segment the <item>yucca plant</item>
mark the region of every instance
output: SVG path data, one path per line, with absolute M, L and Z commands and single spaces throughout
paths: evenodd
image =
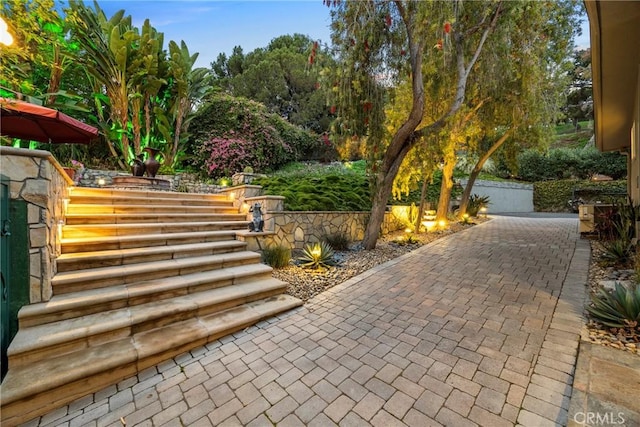
M 596 293 L 591 296 L 591 305 L 587 307 L 587 310 L 592 317 L 603 325 L 614 328 L 632 328 L 640 331 L 640 287 L 636 284 L 625 286 L 617 282 L 614 290 L 610 292 L 602 288 Z
M 335 264 L 333 259 L 334 251 L 328 243 L 323 241 L 324 242 L 314 243 L 313 245 L 309 244 L 305 246 L 302 256 L 299 259 L 301 267 L 316 268 L 314 269 L 326 268 Z
M 276 245 L 278 246 L 269 247 L 263 250 L 262 253 L 263 261 L 268 265 L 276 269 L 284 267 L 288 265 L 291 259 L 291 250 L 289 247 L 282 245 Z

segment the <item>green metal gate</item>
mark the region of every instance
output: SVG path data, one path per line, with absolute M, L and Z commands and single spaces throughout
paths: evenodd
M 0 176 L 0 280 L 0 310 L 1 322 L 0 326 L 1 332 L 0 340 L 1 346 L 1 377 L 4 378 L 8 367 L 7 358 L 7 350 L 12 336 L 9 303 L 9 281 L 11 280 L 10 261 L 10 249 L 9 241 L 11 234 L 9 214 L 9 181 Z

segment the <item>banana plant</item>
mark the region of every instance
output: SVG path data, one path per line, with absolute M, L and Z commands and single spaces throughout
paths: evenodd
M 173 141 L 169 155 L 165 161 L 172 165 L 186 138 L 181 134 L 186 133 L 188 125 L 187 117 L 191 112 L 194 106 L 205 94 L 209 86 L 209 70 L 205 68 L 192 69 L 199 53 L 191 54 L 183 40 L 180 46 L 173 41 L 169 41 L 169 75 L 172 81 L 171 89 L 172 93 L 172 103 L 170 109 L 174 128 Z
M 95 80 L 97 85 L 102 87 L 109 101 L 109 117 L 120 131 L 117 143 L 124 163 L 120 162 L 121 167 L 126 168 L 130 161 L 130 150 L 128 126 L 129 116 L 129 98 L 130 81 L 129 66 L 135 54 L 135 48 L 139 43 L 140 36 L 131 24 L 131 16 L 124 16 L 124 10 L 118 11 L 108 20 L 98 4 L 94 3 L 95 10 L 88 8 L 81 2 L 70 0 L 70 8 L 69 19 L 73 24 L 73 34 L 81 44 L 86 54 L 79 57 L 86 68 L 91 78 Z M 112 146 L 114 141 L 108 141 Z

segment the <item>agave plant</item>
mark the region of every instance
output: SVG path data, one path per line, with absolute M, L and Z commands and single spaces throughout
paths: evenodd
M 489 196 L 482 196 L 475 194 L 470 196 L 467 209 L 467 213 L 471 216 L 476 217 L 482 208 L 486 208 L 489 204 L 490 200 Z
M 591 305 L 587 307 L 587 310 L 594 319 L 606 326 L 614 328 L 625 328 L 640 329 L 640 286 L 636 284 L 625 286 L 616 282 L 614 290 L 610 292 L 604 289 L 600 289 L 597 293 L 591 296 Z
M 601 257 L 606 263 L 613 264 L 623 264 L 629 260 L 633 252 L 633 244 L 629 240 L 623 239 L 612 240 L 614 241 L 603 242 L 603 252 Z
M 334 251 L 330 245 L 324 241 L 310 245 L 306 245 L 302 255 L 299 259 L 301 267 L 317 268 L 315 269 L 325 268 L 334 264 L 333 255 L 334 257 Z

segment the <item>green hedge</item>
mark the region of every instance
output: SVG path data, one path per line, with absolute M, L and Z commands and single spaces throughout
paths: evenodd
M 575 189 L 580 190 L 575 194 L 588 203 L 597 201 L 606 202 L 612 202 L 624 200 L 624 196 L 620 197 L 612 196 L 611 193 L 626 193 L 626 180 L 597 182 L 586 180 L 558 180 L 554 181 L 546 181 L 534 183 L 534 189 L 533 200 L 535 211 L 546 212 L 572 212 L 568 202 L 572 199 Z
M 604 174 L 616 179 L 625 179 L 627 157 L 617 152 L 600 153 L 596 148 L 586 149 L 557 148 L 549 150 L 546 154 L 533 150 L 526 150 L 518 155 L 518 174 L 521 179 L 532 182 L 548 180 L 575 179 L 587 179 L 595 174 Z

